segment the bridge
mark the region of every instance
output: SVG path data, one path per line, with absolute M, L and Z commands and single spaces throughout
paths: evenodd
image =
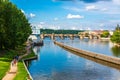
M 54 40 L 56 36 L 57 37 L 61 37 L 59 38 L 64 39 L 66 37 L 68 37 L 73 40 L 75 38 L 73 37 L 78 37 L 79 39 L 83 39 L 87 37 L 87 38 L 92 39 L 97 38 L 95 39 L 100 39 L 102 37 L 98 34 L 87 34 L 89 35 L 83 34 L 40 34 L 40 38 L 43 39 L 46 37 L 49 37 Z

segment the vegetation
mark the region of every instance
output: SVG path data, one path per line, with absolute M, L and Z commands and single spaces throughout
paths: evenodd
M 22 11 L 18 9 L 15 5 L 10 2 L 8 1 L 10 0 L 0 0 L 0 50 L 5 50 L 14 49 L 22 44 L 26 41 L 28 37 L 31 34 L 32 30 L 31 32 L 31 27 L 29 23 L 24 14 L 23 12 L 22 14 Z
M 28 80 L 26 79 L 28 75 L 28 74 L 25 68 L 23 63 L 20 61 L 18 64 L 18 72 L 15 78 L 13 79 L 16 80 Z
M 118 25 L 117 24 L 116 30 L 114 32 L 112 38 L 111 36 L 111 40 L 112 42 L 118 44 L 116 45 L 120 45 L 120 26 Z
M 105 38 L 109 37 L 110 34 L 108 30 L 107 30 L 103 31 L 103 33 L 101 35 L 101 37 L 105 37 Z
M 114 46 L 111 48 L 111 52 L 112 51 L 114 56 L 119 57 L 120 57 L 120 48 L 116 46 Z
M 78 34 L 78 32 L 84 32 L 81 30 L 59 30 L 47 29 L 40 29 L 40 32 L 44 34 L 53 34 L 51 33 L 58 34 Z
M 1 65 L 0 65 L 0 80 L 2 80 L 2 77 L 4 77 L 5 74 L 6 74 L 6 72 L 9 70 L 10 67 L 10 63 L 13 58 L 15 54 L 16 55 L 16 51 L 10 50 L 9 52 L 2 52 L 4 54 L 0 55 L 0 63 Z M 0 53 L 1 53 L 1 52 Z

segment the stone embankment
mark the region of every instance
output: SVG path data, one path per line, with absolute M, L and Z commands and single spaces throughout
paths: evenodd
M 78 53 L 81 54 L 95 58 L 109 62 L 115 64 L 120 65 L 120 58 L 109 56 L 102 54 L 98 54 L 96 53 L 83 50 L 82 50 L 75 48 L 72 47 L 59 42 L 55 41 L 53 42 L 58 45 L 59 45 L 59 46 L 64 48 Z

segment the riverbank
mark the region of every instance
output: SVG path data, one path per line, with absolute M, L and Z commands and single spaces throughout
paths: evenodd
M 15 80 L 27 80 L 25 79 L 29 76 L 27 71 L 26 70 L 22 61 L 22 59 L 30 58 L 31 57 L 35 56 L 35 55 L 31 48 L 29 49 L 32 50 L 28 53 L 27 51 L 26 53 L 24 49 L 23 52 L 25 53 L 19 53 L 19 51 L 13 50 L 7 51 L 3 54 L 5 55 L 0 56 L 0 65 L 1 63 L 0 70 L 0 80 L 2 80 L 2 79 L 5 75 L 10 69 L 10 65 L 12 60 L 15 55 L 25 55 L 23 56 L 22 56 L 20 61 L 19 61 L 17 66 L 18 68 L 17 74 L 16 75 L 14 79 Z M 27 53 L 27 55 L 24 54 Z

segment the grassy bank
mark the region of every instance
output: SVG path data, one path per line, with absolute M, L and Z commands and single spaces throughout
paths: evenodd
M 6 51 L 3 53 L 4 52 L 0 52 L 0 54 L 4 54 L 0 56 L 0 80 L 1 80 L 9 69 L 10 67 L 10 63 L 15 55 L 16 55 L 16 52 L 12 50 L 8 51 L 10 52 Z
M 22 61 L 18 62 L 18 72 L 15 78 L 13 79 L 16 80 L 28 80 L 26 79 L 28 75 L 28 74 L 26 70 Z
M 26 80 L 28 76 L 28 74 L 26 70 L 22 61 L 19 61 L 18 64 L 18 72 L 15 78 L 13 79 L 16 80 Z M 30 54 L 23 58 L 21 59 L 25 59 L 30 58 L 36 55 L 34 54 L 33 50 Z
M 11 50 L 7 51 L 3 54 L 3 52 L 0 52 L 0 54 L 1 54 L 3 55 L 0 55 L 0 80 L 4 77 L 6 73 L 9 69 L 10 68 L 10 64 L 12 60 L 15 55 L 22 55 L 24 51 L 23 52 L 14 50 Z M 28 75 L 28 74 L 25 68 L 23 63 L 21 62 L 23 61 L 19 61 L 18 64 L 18 72 L 14 80 L 26 80 L 26 78 Z M 28 54 L 28 55 L 23 58 L 23 59 L 28 58 L 35 56 L 34 52 L 32 50 L 32 52 Z

